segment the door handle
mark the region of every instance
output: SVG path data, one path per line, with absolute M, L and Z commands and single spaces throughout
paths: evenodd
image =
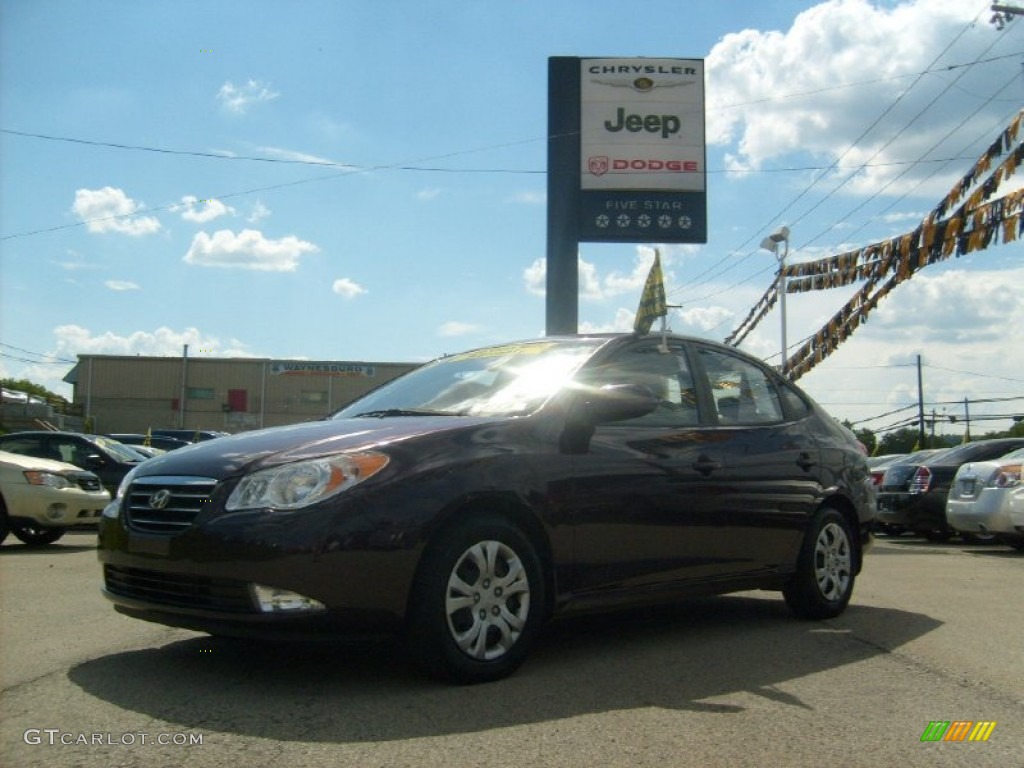
M 720 469 L 723 465 L 719 462 L 711 459 L 705 455 L 700 455 L 696 461 L 692 465 L 693 469 L 705 476 L 709 475 L 714 471 Z
M 803 469 L 803 470 L 808 471 L 817 464 L 811 458 L 810 454 L 806 452 L 801 452 L 795 463 Z

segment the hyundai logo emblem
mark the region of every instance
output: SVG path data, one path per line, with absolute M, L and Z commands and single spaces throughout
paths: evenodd
M 165 508 L 171 500 L 171 492 L 166 489 L 161 489 L 150 496 L 149 505 L 151 509 L 159 510 Z

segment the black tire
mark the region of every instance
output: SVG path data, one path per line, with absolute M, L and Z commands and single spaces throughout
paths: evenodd
M 855 543 L 849 524 L 845 517 L 835 509 L 824 507 L 817 512 L 808 529 L 798 557 L 796 572 L 783 589 L 786 604 L 797 617 L 809 619 L 823 619 L 836 617 L 844 611 L 851 597 L 855 580 Z
M 14 536 L 27 545 L 33 547 L 39 547 L 51 544 L 60 539 L 67 532 L 62 528 L 53 528 L 34 525 L 21 525 L 18 524 L 10 526 Z
M 6 510 L 6 506 L 2 498 L 0 498 L 0 545 L 5 540 L 9 532 L 9 522 Z
M 978 534 L 966 532 L 960 532 L 960 537 L 965 543 L 982 545 L 993 544 L 997 542 L 997 536 L 994 534 Z
M 940 529 L 934 529 L 919 531 L 917 533 L 932 542 L 944 542 L 950 540 L 954 534 L 954 530 L 947 528 Z
M 470 684 L 494 681 L 508 676 L 523 662 L 542 624 L 545 600 L 543 571 L 534 547 L 520 530 L 502 518 L 469 522 L 442 533 L 427 549 L 413 588 L 409 606 L 406 645 L 412 658 L 427 674 L 446 682 Z

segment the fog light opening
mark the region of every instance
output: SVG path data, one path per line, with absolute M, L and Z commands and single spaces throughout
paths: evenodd
M 251 591 L 255 601 L 260 610 L 265 613 L 283 613 L 316 612 L 325 610 L 326 606 L 322 603 L 316 600 L 291 591 L 257 584 L 251 584 Z
M 46 512 L 46 517 L 51 520 L 60 520 L 64 518 L 67 510 L 66 504 L 60 503 L 54 503 L 49 506 Z

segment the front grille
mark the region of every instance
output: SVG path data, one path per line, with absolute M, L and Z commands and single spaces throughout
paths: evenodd
M 102 489 L 101 481 L 96 475 L 89 473 L 73 473 L 68 477 L 80 487 L 84 491 L 98 491 Z
M 240 581 L 183 574 L 173 574 L 141 569 L 104 565 L 104 575 L 106 590 L 114 595 L 135 599 L 155 604 L 236 613 L 251 613 L 256 612 L 247 584 Z
M 161 477 L 139 477 L 129 488 L 126 499 L 126 522 L 129 529 L 152 534 L 175 534 L 189 528 L 199 514 L 210 502 L 210 496 L 216 484 L 216 479 L 200 477 L 180 476 Z

